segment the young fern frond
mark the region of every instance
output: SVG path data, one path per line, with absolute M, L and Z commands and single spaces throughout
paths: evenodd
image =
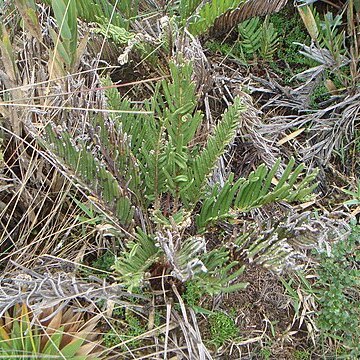
M 178 229 L 182 229 L 188 227 L 191 222 L 191 212 L 187 212 L 183 208 L 178 211 L 179 212 L 174 213 L 169 217 L 163 215 L 161 211 L 162 210 L 156 210 L 152 212 L 152 221 L 157 225 L 161 225 L 162 228 L 167 229 L 172 229 L 175 225 Z
M 264 60 L 270 60 L 274 57 L 273 56 L 277 49 L 277 46 L 279 41 L 279 37 L 277 32 L 275 29 L 273 24 L 269 22 L 269 18 L 267 16 L 262 25 L 262 29 L 261 44 L 259 51 L 260 57 Z
M 190 280 L 197 283 L 203 288 L 205 292 L 211 295 L 215 295 L 221 292 L 231 292 L 245 288 L 247 284 L 243 283 L 238 283 L 232 284 L 237 277 L 243 273 L 245 267 L 239 267 L 239 263 L 235 261 L 230 262 L 230 254 L 228 250 L 224 248 L 216 249 L 206 252 L 205 241 L 202 237 L 193 236 L 184 240 L 180 238 L 178 233 L 173 234 L 169 229 L 164 232 L 159 232 L 156 237 L 150 236 L 139 230 L 136 235 L 136 240 L 127 244 L 127 248 L 115 261 L 113 268 L 119 275 L 118 279 L 129 291 L 141 287 L 144 280 L 144 276 L 146 272 L 155 262 L 160 262 L 170 264 L 172 270 L 170 275 L 178 279 L 183 282 Z
M 192 72 L 191 63 L 180 64 L 170 63 L 171 81 L 163 81 L 162 86 L 164 101 L 159 109 L 160 115 L 164 120 L 164 124 L 168 140 L 161 159 L 162 170 L 166 177 L 168 190 L 176 197 L 181 189 L 187 188 L 191 178 L 188 175 L 188 167 L 190 163 L 190 157 L 189 144 L 193 139 L 203 117 L 199 111 L 195 112 L 197 93 L 196 95 L 195 83 L 191 80 Z
M 119 280 L 127 289 L 130 293 L 135 288 L 139 288 L 143 282 L 145 273 L 156 260 L 159 254 L 160 249 L 155 244 L 154 238 L 148 235 L 139 229 L 138 228 L 136 235 L 136 240 L 127 243 L 127 249 L 121 253 L 119 257 L 115 261 L 113 268 L 119 275 Z
M 169 64 L 171 76 L 171 82 L 165 81 L 162 82 L 162 87 L 166 106 L 163 111 L 162 116 L 166 119 L 165 124 L 170 141 L 176 149 L 181 151 L 183 146 L 187 146 L 194 136 L 202 119 L 202 116 L 200 112 L 193 113 L 197 104 L 196 83 L 191 79 L 192 73 L 192 68 L 191 63 L 179 64 L 173 62 Z
M 136 183 L 139 187 L 132 187 L 131 190 L 136 193 L 145 198 L 147 202 L 146 208 L 149 203 L 159 197 L 159 194 L 165 191 L 166 185 L 166 178 L 161 169 L 160 158 L 164 151 L 166 144 L 164 140 L 164 130 L 163 121 L 157 119 L 152 115 L 146 115 L 134 112 L 137 108 L 132 107 L 127 98 L 121 99 L 120 95 L 116 88 L 108 87 L 105 92 L 109 108 L 113 110 L 133 111 L 128 113 L 117 115 L 112 117 L 113 122 L 127 139 L 126 143 L 134 165 L 134 170 L 137 169 L 138 179 Z M 152 100 L 152 104 L 146 102 L 144 105 L 147 110 L 155 113 L 157 107 L 156 100 L 158 98 L 155 94 Z M 110 85 L 109 80 L 105 80 L 103 85 Z M 121 171 L 126 173 L 126 169 L 122 168 Z M 132 175 L 132 181 L 136 180 Z

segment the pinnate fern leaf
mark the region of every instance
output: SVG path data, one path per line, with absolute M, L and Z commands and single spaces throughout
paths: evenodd
M 231 217 L 234 211 L 246 212 L 258 207 L 277 201 L 282 200 L 289 202 L 301 200 L 313 192 L 317 185 L 314 181 L 317 175 L 317 171 L 314 171 L 307 175 L 300 176 L 304 169 L 303 163 L 295 167 L 295 160 L 291 158 L 280 179 L 276 181 L 276 176 L 280 163 L 280 158 L 270 170 L 263 164 L 250 174 L 247 179 L 240 178 L 233 184 L 233 174 L 229 177 L 222 189 L 219 190 L 218 185 L 214 187 L 211 193 L 204 201 L 196 222 L 200 232 L 205 231 L 207 225 L 212 222 L 218 221 L 224 218 Z M 274 181 L 278 184 L 273 185 Z
M 132 289 L 140 287 L 144 279 L 144 275 L 146 271 L 155 261 L 158 256 L 160 249 L 155 244 L 154 238 L 148 235 L 139 229 L 138 229 L 135 239 L 127 244 L 127 249 L 121 253 L 121 254 L 115 261 L 113 268 L 119 275 L 120 282 L 125 285 L 130 293 Z
M 244 55 L 254 57 L 258 56 L 264 60 L 270 60 L 275 52 L 276 51 L 279 39 L 278 34 L 275 29 L 273 24 L 269 22 L 269 19 L 267 18 L 261 23 L 260 18 L 256 17 L 247 20 L 238 25 L 239 39 L 240 45 Z
M 244 266 L 239 266 L 239 261 L 230 261 L 230 255 L 229 250 L 223 248 L 215 249 L 205 254 L 200 258 L 207 270 L 208 271 L 199 273 L 195 279 L 199 285 L 199 286 L 203 288 L 205 292 L 211 295 L 216 295 L 220 293 L 228 293 L 240 290 L 246 288 L 247 283 L 239 282 L 234 281 L 244 272 L 245 268 Z
M 210 136 L 205 147 L 195 158 L 189 169 L 189 178 L 194 179 L 190 187 L 186 189 L 186 193 L 190 201 L 194 203 L 198 201 L 208 176 L 214 168 L 218 160 L 223 154 L 226 148 L 231 142 L 235 136 L 241 114 L 244 108 L 244 106 L 240 97 L 236 97 L 233 105 L 230 106 L 224 114 L 221 120 L 215 129 L 213 135 Z
M 127 191 L 121 187 L 118 181 L 110 171 L 106 168 L 105 164 L 97 159 L 95 155 L 90 152 L 86 143 L 82 141 L 74 142 L 74 140 L 68 132 L 64 131 L 58 134 L 53 130 L 51 126 L 47 126 L 47 147 L 61 159 L 62 159 L 69 168 L 74 172 L 76 180 L 81 183 L 85 183 L 93 192 L 96 197 L 100 197 L 107 207 L 111 209 L 123 225 L 129 225 L 133 219 L 134 213 L 134 209 L 127 195 Z

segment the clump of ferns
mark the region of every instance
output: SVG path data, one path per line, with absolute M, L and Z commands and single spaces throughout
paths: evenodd
M 99 320 L 98 316 L 89 317 L 87 313 L 83 312 L 77 312 L 70 307 L 66 308 L 57 307 L 59 308 L 50 307 L 42 310 L 40 314 L 33 313 L 29 306 L 24 303 L 15 305 L 4 313 L 0 320 L 0 357 L 21 359 L 36 358 L 40 358 L 49 359 L 50 358 L 72 360 L 95 360 L 103 358 L 101 354 L 100 339 L 100 334 L 96 329 Z
M 117 222 L 129 239 L 115 262 L 114 269 L 118 274 L 119 281 L 131 291 L 142 286 L 146 276 L 161 276 L 161 269 L 181 282 L 197 279 L 207 293 L 214 294 L 223 291 L 233 291 L 245 285 L 240 283 L 231 285 L 242 271 L 238 263 L 230 260 L 229 250 L 222 244 L 208 252 L 204 238 L 219 221 L 230 222 L 243 213 L 280 200 L 290 202 L 306 200 L 315 188 L 316 171 L 308 173 L 302 164 L 297 165 L 292 158 L 281 172 L 280 158 L 271 169 L 262 164 L 246 178 L 235 179 L 234 173 L 230 175 L 223 184 L 210 185 L 208 180 L 220 159 L 237 133 L 245 106 L 242 98 L 237 96 L 203 143 L 199 144 L 194 140 L 200 136 L 204 114 L 196 108 L 198 100 L 191 63 L 179 59 L 170 64 L 169 79 L 156 83 L 153 96 L 140 107 L 131 103 L 130 99 L 121 96 L 108 79 L 104 81 L 109 117 L 93 116 L 88 126 L 89 140 L 78 141 L 75 149 L 71 133 L 48 126 L 46 143 L 42 142 L 60 161 L 64 161 L 74 173 L 73 179 L 84 185 L 98 204 L 102 205 L 109 217 Z M 98 151 L 94 154 L 88 149 L 95 144 Z

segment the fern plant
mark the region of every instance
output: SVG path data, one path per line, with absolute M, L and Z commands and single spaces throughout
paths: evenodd
M 88 125 L 87 136 L 74 136 L 53 126 L 48 127 L 47 147 L 73 170 L 75 179 L 87 186 L 88 191 L 130 231 L 134 223 L 138 226 L 133 240 L 129 242 L 116 261 L 114 267 L 121 282 L 131 290 L 142 285 L 148 271 L 151 277 L 152 265 L 163 266 L 164 271 L 182 281 L 198 280 L 209 293 L 234 290 L 245 284 L 231 284 L 243 270 L 238 263 L 230 261 L 229 251 L 223 247 L 207 252 L 200 237 L 216 222 L 274 201 L 283 200 L 289 201 L 300 200 L 310 194 L 314 187 L 315 172 L 301 177 L 304 166 L 295 167 L 295 161 L 291 160 L 282 175 L 276 180 L 280 159 L 271 170 L 262 165 L 245 179 L 241 178 L 234 182 L 234 175 L 230 175 L 222 189 L 218 183 L 212 189 L 207 181 L 218 161 L 236 134 L 244 106 L 240 97 L 235 98 L 234 102 L 227 110 L 202 146 L 194 145 L 194 140 L 201 129 L 203 113 L 196 109 L 197 97 L 192 75 L 191 62 L 172 62 L 170 66 L 170 80 L 162 81 L 155 86 L 154 95 L 140 107 L 130 104 L 129 99 L 120 96 L 109 80 L 105 80 L 107 104 L 110 111 L 108 119 L 93 115 L 92 123 Z M 191 236 L 183 234 L 195 220 Z M 177 234 L 177 241 L 173 241 L 172 234 Z
M 238 41 L 245 58 L 256 58 L 258 57 L 266 61 L 271 60 L 277 48 L 279 38 L 273 24 L 269 22 L 268 16 L 262 23 L 259 18 L 255 17 L 241 23 L 238 27 L 239 37 Z
M 196 97 L 195 84 L 191 79 L 192 71 L 190 63 L 182 64 L 170 63 L 171 82 L 163 81 L 158 87 L 155 95 L 150 103 L 145 104 L 147 110 L 153 112 L 155 116 L 142 116 L 138 114 L 114 117 L 114 122 L 118 124 L 118 128 L 132 140 L 128 142 L 127 151 L 132 154 L 136 167 L 140 169 L 139 173 L 138 188 L 132 188 L 133 192 L 143 194 L 147 200 L 147 205 L 155 202 L 155 210 L 159 209 L 162 197 L 168 193 L 174 198 L 174 213 L 183 205 L 190 211 L 198 201 L 202 190 L 206 184 L 207 177 L 213 169 L 218 159 L 224 152 L 227 145 L 231 142 L 235 135 L 238 122 L 243 106 L 240 98 L 236 99 L 232 107 L 223 115 L 223 119 L 214 130 L 203 149 L 190 145 L 199 129 L 203 115 L 196 108 Z M 123 110 L 127 100 L 122 100 L 115 89 L 107 91 L 109 107 L 115 111 Z M 136 178 L 134 173 L 132 179 Z

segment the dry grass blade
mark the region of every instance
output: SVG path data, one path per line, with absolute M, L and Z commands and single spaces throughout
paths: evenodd
M 178 300 L 181 310 L 181 315 L 174 311 L 173 310 L 173 315 L 180 326 L 182 331 L 182 335 L 187 345 L 188 355 L 189 353 L 189 359 L 200 360 L 211 360 L 213 359 L 209 351 L 203 343 L 201 334 L 198 326 L 196 317 L 192 309 L 190 309 L 191 322 L 189 319 L 185 305 L 175 285 L 173 285 L 172 289 Z
M 306 145 L 304 144 L 301 152 L 304 161 L 313 162 L 323 165 L 327 165 L 333 153 L 341 146 L 343 140 L 345 139 L 349 142 L 355 135 L 355 127 L 360 118 L 360 95 L 358 93 L 338 100 L 335 104 L 332 104 L 322 109 L 316 110 L 303 115 L 281 116 L 277 116 L 269 120 L 269 124 L 263 125 L 261 132 L 264 134 L 276 136 L 280 139 L 287 132 L 295 128 L 299 129 L 310 126 L 309 136 Z M 288 106 L 295 104 L 291 102 L 286 103 L 282 100 L 273 102 L 272 106 Z

